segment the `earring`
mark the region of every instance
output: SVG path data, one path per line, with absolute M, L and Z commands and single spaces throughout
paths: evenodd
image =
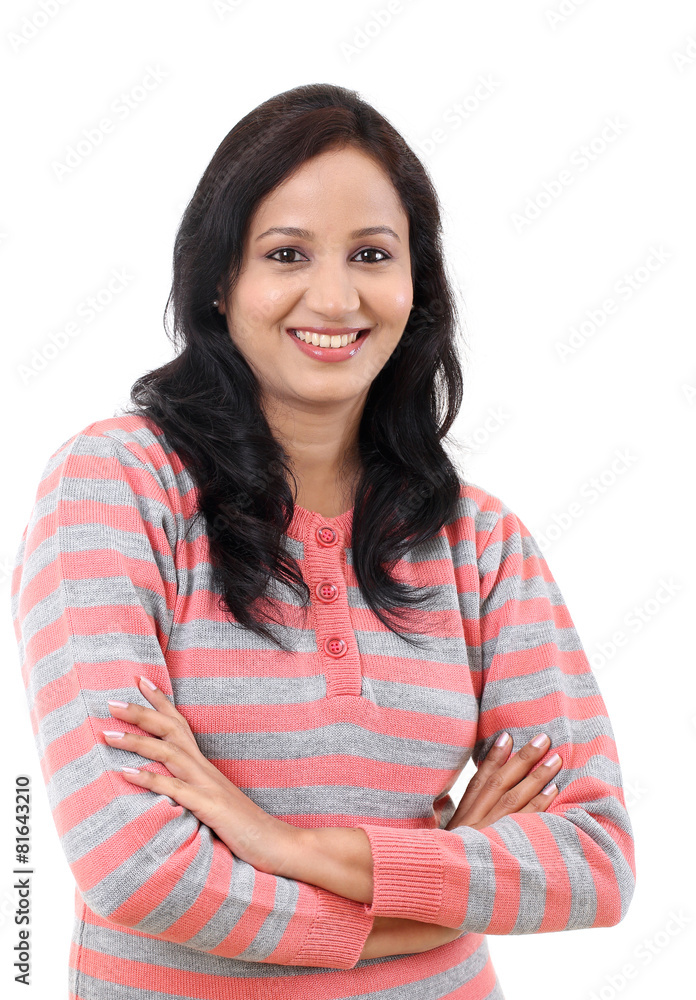
M 216 298 L 212 303 L 214 307 L 217 307 L 219 304 L 219 302 Z

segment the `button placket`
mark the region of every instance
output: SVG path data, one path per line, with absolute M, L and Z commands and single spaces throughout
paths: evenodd
M 361 664 L 349 611 L 345 576 L 344 539 L 341 533 L 321 520 L 317 514 L 318 521 L 310 532 L 305 548 L 305 557 L 312 597 L 312 607 L 318 653 L 326 679 L 326 697 L 332 697 L 348 695 L 360 696 L 362 688 Z

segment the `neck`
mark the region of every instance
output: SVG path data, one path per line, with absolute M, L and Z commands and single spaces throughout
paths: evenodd
M 265 410 L 266 418 L 273 433 L 288 455 L 298 488 L 296 502 L 307 509 L 316 510 L 326 516 L 342 513 L 353 505 L 353 494 L 360 468 L 357 446 L 357 436 L 362 407 L 348 406 L 319 413 L 315 410 L 280 408 L 276 406 Z

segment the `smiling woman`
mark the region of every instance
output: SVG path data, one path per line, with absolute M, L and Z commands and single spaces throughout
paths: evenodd
M 48 459 L 16 558 L 11 603 L 29 709 L 54 821 L 77 886 L 68 983 L 73 1000 L 137 1000 L 147 997 L 297 998 L 310 996 L 503 1000 L 484 936 L 609 927 L 624 918 L 636 884 L 633 839 L 611 722 L 568 610 L 536 540 L 504 501 L 460 475 L 442 444 L 462 401 L 455 304 L 445 274 L 437 196 L 420 161 L 386 119 L 351 90 L 319 83 L 274 96 L 237 123 L 215 152 L 181 221 L 174 250 L 173 310 L 178 356 L 133 384 L 129 411 L 91 423 L 59 446 Z M 470 759 L 478 768 L 458 807 L 448 793 Z
M 244 266 L 231 289 L 219 288 L 218 310 L 226 317 L 229 335 L 254 372 L 265 399 L 272 401 L 271 428 L 291 457 L 295 476 L 310 489 L 317 476 L 334 478 L 339 458 L 357 437 L 357 428 L 370 386 L 401 340 L 413 303 L 408 216 L 389 177 L 378 159 L 353 146 L 343 146 L 319 153 L 301 165 L 263 199 L 250 219 L 245 242 Z M 294 238 L 293 244 L 277 245 L 281 236 Z M 304 492 L 305 503 L 314 509 L 311 492 Z M 317 435 L 317 415 L 321 412 L 321 433 Z M 368 237 L 380 242 L 365 246 Z M 305 227 L 291 224 L 304 219 Z M 287 225 L 272 225 L 280 219 Z M 366 224 L 355 228 L 356 220 Z

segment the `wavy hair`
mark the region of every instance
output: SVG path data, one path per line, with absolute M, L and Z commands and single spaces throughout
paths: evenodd
M 271 578 L 286 584 L 309 606 L 310 592 L 296 560 L 286 550 L 282 540 L 295 512 L 289 457 L 274 436 L 261 407 L 259 381 L 229 335 L 225 317 L 212 305 L 220 286 L 230 294 L 240 273 L 248 224 L 259 202 L 304 162 L 322 152 L 352 146 L 373 157 L 389 175 L 408 217 L 414 306 L 397 347 L 371 383 L 360 420 L 357 446 L 361 469 L 355 492 L 351 546 L 354 571 L 364 600 L 383 625 L 410 644 L 419 645 L 413 636 L 401 635 L 387 617 L 399 619 L 423 604 L 427 594 L 392 577 L 395 565 L 411 547 L 432 537 L 454 516 L 459 496 L 459 473 L 441 444 L 461 407 L 463 379 L 454 341 L 457 324 L 455 299 L 445 273 L 438 197 L 423 165 L 394 127 L 356 92 L 332 84 L 308 84 L 277 94 L 248 113 L 226 134 L 206 168 L 183 215 L 174 242 L 172 286 L 164 312 L 165 331 L 179 353 L 171 361 L 141 376 L 131 387 L 128 412 L 154 421 L 191 473 L 197 487 L 197 513 L 205 518 L 219 607 L 243 627 L 288 652 L 266 623 L 282 624 L 270 614 L 274 606 L 265 590 Z M 415 635 L 420 614 L 411 614 Z M 168 328 L 169 310 L 173 311 L 173 331 Z

